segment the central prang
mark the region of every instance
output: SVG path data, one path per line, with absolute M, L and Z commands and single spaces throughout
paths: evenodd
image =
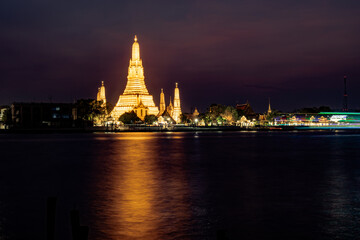
M 111 113 L 111 117 L 118 119 L 122 114 L 126 112 L 135 111 L 139 118 L 143 120 L 146 115 L 153 115 L 157 116 L 159 113 L 159 108 L 154 104 L 153 96 L 149 94 L 145 84 L 144 70 L 142 65 L 142 61 L 140 57 L 140 47 L 135 34 L 134 42 L 132 46 L 132 56 L 130 60 L 127 79 L 128 79 L 126 87 L 123 94 L 119 98 L 118 102 Z

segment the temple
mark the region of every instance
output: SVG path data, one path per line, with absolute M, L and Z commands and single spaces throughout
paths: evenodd
M 158 107 L 156 107 L 153 100 L 153 96 L 149 94 L 145 84 L 144 69 L 142 65 L 142 61 L 140 57 L 140 49 L 138 41 L 136 35 L 132 47 L 132 56 L 129 63 L 128 74 L 127 79 L 128 79 L 126 87 L 123 94 L 121 94 L 117 103 L 110 115 L 117 120 L 123 113 L 128 112 L 135 110 L 139 118 L 143 120 L 146 115 L 158 115 L 159 111 Z
M 105 106 L 106 106 L 106 101 L 105 90 L 104 81 L 101 81 L 101 86 L 102 87 L 98 88 L 97 98 L 97 101 L 102 101 L 102 105 Z
M 163 114 L 166 109 L 165 99 L 165 95 L 164 94 L 163 89 L 161 89 L 160 98 L 160 103 L 159 108 L 160 106 L 160 111 L 159 113 L 160 115 Z
M 178 83 L 176 83 L 174 93 L 174 102 L 172 102 L 171 97 L 170 95 L 170 99 L 169 104 L 166 108 L 165 101 L 165 97 L 163 91 L 163 89 L 161 89 L 160 98 L 160 111 L 158 116 L 162 118 L 159 118 L 159 122 L 162 123 L 162 122 L 170 117 L 171 118 L 171 122 L 176 123 L 180 123 L 181 121 L 181 113 L 182 115 L 180 100 L 180 94 L 178 86 Z
M 173 109 L 174 109 L 172 104 L 171 95 L 170 98 L 169 104 L 166 109 L 166 110 L 171 117 L 173 117 Z
M 180 95 L 178 85 L 178 83 L 177 82 L 175 87 L 174 94 L 174 104 L 172 116 L 174 120 L 178 123 L 181 121 L 181 117 L 182 111 L 181 113 L 180 99 Z
M 272 110 L 271 111 L 270 101 L 270 97 L 269 100 L 269 104 L 267 113 L 268 115 L 271 114 Z

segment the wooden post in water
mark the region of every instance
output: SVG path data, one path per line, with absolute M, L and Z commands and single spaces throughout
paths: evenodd
M 220 240 L 229 240 L 226 234 L 226 231 L 223 229 L 221 229 L 217 231 L 217 238 L 215 239 Z
M 56 197 L 48 197 L 47 202 L 47 217 L 46 221 L 47 229 L 47 240 L 54 240 L 55 238 L 55 226 L 56 208 L 56 201 L 57 201 Z
M 80 226 L 79 237 L 80 237 L 79 240 L 88 240 L 89 227 L 87 226 Z
M 86 240 L 88 239 L 89 227 L 87 226 L 80 226 L 80 220 L 79 211 L 75 209 L 73 210 L 72 210 L 70 214 L 71 216 L 71 220 L 72 236 L 73 240 Z
M 72 239 L 75 240 L 79 240 L 80 225 L 79 212 L 79 211 L 75 209 L 70 212 L 71 223 L 72 235 Z

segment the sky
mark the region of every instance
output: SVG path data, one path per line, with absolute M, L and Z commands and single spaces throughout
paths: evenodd
M 95 98 L 101 80 L 105 82 L 107 99 L 114 105 L 126 87 L 128 67 L 134 35 L 138 35 L 145 76 L 145 83 L 157 106 L 159 102 L 160 88 L 164 89 L 167 104 L 174 91 L 175 82 L 179 83 L 183 112 L 189 112 L 194 106 L 203 112 L 212 103 L 234 105 L 248 101 L 256 112 L 265 112 L 270 97 L 273 109 L 289 111 L 299 108 L 325 105 L 335 109 L 342 109 L 343 76 L 347 74 L 349 109 L 360 109 L 360 1 L 354 0 L 285 0 L 236 0 L 149 1 L 89 0 L 79 1 L 13 0 L 0 2 L 0 105 L 9 104 L 15 101 L 36 102 L 70 102 L 83 98 Z

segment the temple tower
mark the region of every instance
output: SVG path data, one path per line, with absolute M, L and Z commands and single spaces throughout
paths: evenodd
M 132 55 L 129 63 L 127 80 L 127 84 L 123 94 L 119 98 L 118 102 L 111 113 L 111 117 L 115 118 L 117 120 L 123 113 L 132 111 L 136 107 L 138 107 L 140 101 L 141 105 L 148 109 L 147 114 L 150 115 L 158 115 L 159 111 L 158 107 L 156 107 L 153 100 L 153 96 L 149 94 L 145 84 L 144 70 L 140 56 L 140 49 L 137 37 L 135 34 L 134 42 L 132 46 Z
M 167 111 L 172 118 L 173 116 L 173 112 L 174 108 L 172 104 L 171 95 L 170 98 L 169 104 L 166 110 L 167 110 Z
M 269 99 L 269 104 L 267 114 L 271 114 L 272 110 L 271 111 L 270 101 L 270 97 Z
M 196 117 L 199 116 L 199 113 L 196 107 L 195 108 L 195 109 L 192 115 L 194 116 L 192 117 Z
M 181 121 L 180 115 L 182 114 L 181 110 L 180 101 L 180 96 L 179 91 L 178 84 L 177 82 L 175 87 L 174 94 L 174 105 L 173 112 L 172 116 L 174 120 L 178 123 Z
M 161 89 L 160 98 L 160 110 L 159 114 L 161 115 L 166 109 L 165 98 L 163 91 L 163 89 Z
M 101 104 L 105 106 L 106 105 L 106 101 L 105 90 L 104 81 L 101 81 L 101 86 L 102 87 L 98 88 L 97 99 L 97 101 L 102 101 L 103 103 Z
M 97 97 L 96 96 L 97 101 L 100 101 L 100 88 L 98 88 Z

